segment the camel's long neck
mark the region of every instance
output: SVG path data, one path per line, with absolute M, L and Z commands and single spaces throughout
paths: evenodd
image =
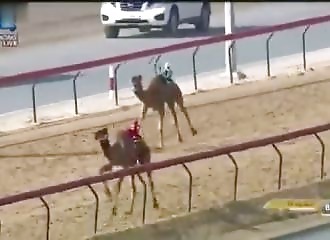
M 138 90 L 135 90 L 134 92 L 136 96 L 141 102 L 145 103 L 146 101 L 146 97 L 145 90 L 142 88 Z
M 101 142 L 100 140 L 100 145 L 102 149 L 104 156 L 109 160 L 111 160 L 111 146 L 109 140 L 102 140 Z

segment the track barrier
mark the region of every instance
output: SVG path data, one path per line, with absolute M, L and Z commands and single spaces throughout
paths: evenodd
M 302 27 L 306 27 L 302 33 L 302 62 L 303 68 L 306 72 L 307 67 L 306 50 L 306 35 L 309 29 L 314 25 L 325 23 L 330 21 L 330 15 L 327 15 L 285 23 L 263 27 L 257 27 L 252 30 L 226 35 L 215 36 L 166 46 L 157 48 L 134 52 L 127 54 L 85 62 L 47 69 L 30 72 L 20 73 L 15 75 L 3 77 L 0 78 L 0 87 L 6 87 L 33 81 L 32 88 L 32 97 L 33 119 L 34 123 L 38 122 L 37 116 L 36 95 L 36 86 L 40 80 L 42 78 L 70 72 L 79 72 L 73 76 L 73 87 L 72 87 L 74 102 L 73 111 L 75 115 L 79 114 L 77 99 L 77 95 L 76 81 L 80 75 L 80 71 L 105 65 L 114 65 L 114 80 L 113 86 L 115 106 L 119 105 L 117 73 L 122 65 L 130 61 L 146 57 L 151 57 L 150 62 L 154 62 L 154 70 L 157 75 L 158 69 L 157 64 L 162 55 L 173 52 L 186 49 L 194 48 L 191 58 L 194 89 L 197 91 L 198 85 L 196 62 L 197 53 L 201 47 L 213 44 L 221 43 L 227 40 L 233 40 L 232 44 L 227 53 L 230 59 L 232 47 L 241 39 L 252 37 L 259 35 L 269 34 L 269 35 L 266 41 L 266 62 L 267 66 L 266 73 L 268 77 L 271 77 L 271 63 L 270 58 L 271 40 L 276 33 L 282 31 Z M 231 84 L 234 84 L 233 72 L 231 65 L 230 67 L 230 80 Z M 233 64 L 229 60 L 229 65 Z
M 181 165 L 186 172 L 189 178 L 189 184 L 187 206 L 187 211 L 190 212 L 192 204 L 192 188 L 193 176 L 186 164 L 190 162 L 223 155 L 226 155 L 233 164 L 235 170 L 233 192 L 233 199 L 237 200 L 239 168 L 233 153 L 255 148 L 271 145 L 278 156 L 278 189 L 280 190 L 282 186 L 282 179 L 283 157 L 281 152 L 276 144 L 303 136 L 313 135 L 321 145 L 320 168 L 320 179 L 324 179 L 325 149 L 325 145 L 318 133 L 330 130 L 330 124 L 326 124 L 299 130 L 283 134 L 222 147 L 217 149 L 152 163 L 118 171 L 100 176 L 94 176 L 44 188 L 4 197 L 0 199 L 0 206 L 3 206 L 32 199 L 39 198 L 47 210 L 46 235 L 45 239 L 50 240 L 50 221 L 51 217 L 50 208 L 44 196 L 62 192 L 81 187 L 88 187 L 95 199 L 96 204 L 95 208 L 94 233 L 96 233 L 98 225 L 99 199 L 97 192 L 93 189 L 93 184 L 100 183 L 106 180 L 118 179 L 119 178 L 149 171 L 154 171 L 178 165 Z M 271 63 L 270 58 L 271 40 L 275 33 L 281 31 L 301 27 L 306 27 L 302 33 L 302 63 L 305 71 L 307 67 L 306 52 L 306 35 L 309 29 L 314 25 L 324 23 L 330 21 L 330 15 L 327 15 L 264 27 L 228 35 L 217 36 L 175 44 L 169 46 L 139 51 L 123 55 L 75 64 L 30 72 L 21 73 L 14 75 L 0 78 L 0 87 L 6 87 L 34 80 L 32 88 L 33 121 L 37 123 L 36 91 L 36 86 L 40 78 L 70 72 L 77 72 L 74 76 L 72 82 L 75 114 L 79 114 L 77 99 L 77 93 L 76 82 L 79 77 L 82 70 L 96 67 L 104 65 L 114 65 L 113 87 L 115 104 L 119 106 L 118 93 L 117 74 L 121 65 L 129 61 L 145 57 L 152 57 L 149 63 L 153 63 L 155 74 L 157 74 L 158 62 L 162 55 L 184 49 L 194 48 L 192 56 L 192 64 L 194 83 L 194 89 L 197 90 L 198 84 L 196 65 L 196 57 L 199 50 L 202 46 L 223 42 L 227 40 L 233 40 L 233 44 L 240 39 L 251 37 L 258 35 L 269 34 L 266 43 L 266 62 L 267 66 L 266 73 L 269 78 L 271 75 Z M 144 195 L 142 221 L 144 223 L 145 219 L 147 188 L 144 182 Z M 230 83 L 234 83 L 232 68 L 230 66 Z M 231 58 L 231 47 L 227 53 Z
M 233 153 L 266 146 L 271 145 L 279 157 L 278 170 L 278 190 L 280 190 L 282 186 L 282 179 L 283 157 L 281 152 L 276 144 L 297 138 L 311 135 L 315 137 L 320 144 L 321 148 L 320 165 L 320 179 L 324 180 L 325 149 L 325 145 L 318 133 L 324 132 L 330 130 L 330 123 L 322 125 L 298 130 L 282 134 L 226 146 L 213 150 L 206 151 L 169 159 L 163 161 L 151 163 L 117 171 L 102 175 L 89 177 L 61 184 L 47 187 L 40 189 L 21 193 L 1 198 L 0 201 L 0 206 L 3 206 L 24 201 L 31 199 L 35 199 L 39 198 L 47 210 L 46 239 L 49 240 L 50 216 L 50 209 L 48 204 L 44 197 L 45 196 L 70 190 L 82 187 L 88 187 L 94 196 L 96 205 L 95 208 L 94 229 L 94 233 L 97 233 L 99 205 L 99 197 L 92 185 L 103 182 L 106 180 L 113 180 L 137 174 L 164 169 L 174 166 L 181 165 L 187 173 L 189 178 L 188 198 L 187 205 L 187 211 L 190 212 L 192 204 L 192 188 L 193 176 L 186 164 L 192 162 L 208 158 L 226 155 L 230 159 L 233 164 L 235 172 L 233 190 L 233 200 L 237 200 L 239 170 L 238 165 Z M 146 184 L 143 180 L 144 192 L 142 218 L 142 223 L 145 223 L 146 210 L 147 188 Z

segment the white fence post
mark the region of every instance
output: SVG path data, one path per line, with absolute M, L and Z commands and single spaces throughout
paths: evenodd
M 112 65 L 110 63 L 109 68 L 108 74 L 109 78 L 109 99 L 112 100 L 114 99 L 114 92 L 115 82 L 114 69 Z
M 225 35 L 235 33 L 235 20 L 234 3 L 225 1 L 224 5 L 225 25 Z M 226 60 L 225 58 L 226 68 L 226 72 L 229 76 L 230 72 L 229 63 L 230 60 L 228 54 L 231 43 L 232 45 L 232 40 L 229 40 L 225 42 L 225 52 Z M 236 47 L 235 44 L 232 48 L 232 68 L 233 72 L 237 72 L 236 52 Z
M 225 58 L 226 70 L 225 74 L 226 76 L 230 76 L 230 61 L 231 61 L 232 75 L 233 73 L 234 79 L 238 79 L 238 80 L 246 78 L 246 75 L 242 72 L 240 72 L 237 68 L 237 58 L 236 43 L 232 45 L 233 41 L 234 40 L 227 40 L 229 41 L 225 41 Z M 224 4 L 225 26 L 225 34 L 234 34 L 236 33 L 235 28 L 236 28 L 235 19 L 235 15 L 234 2 L 228 1 L 227 0 Z M 230 59 L 229 55 L 230 47 L 231 49 L 231 59 Z

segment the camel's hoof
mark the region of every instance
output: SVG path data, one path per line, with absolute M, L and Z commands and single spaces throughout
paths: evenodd
M 193 128 L 191 129 L 192 133 L 193 136 L 197 135 L 197 130 Z
M 155 147 L 154 146 L 153 151 L 157 152 L 161 152 L 163 149 L 159 147 Z
M 181 144 L 183 142 L 183 138 L 180 136 L 179 138 L 178 136 L 178 140 Z
M 153 208 L 156 209 L 160 208 L 159 207 L 159 202 L 158 204 L 157 200 L 154 200 L 153 204 Z
M 133 210 L 128 210 L 130 211 L 126 211 L 125 214 L 128 215 L 132 215 L 133 214 Z
M 104 192 L 106 196 L 110 199 L 112 199 L 112 195 L 111 192 L 105 189 Z
M 113 208 L 112 211 L 112 215 L 115 216 L 117 215 L 117 208 Z

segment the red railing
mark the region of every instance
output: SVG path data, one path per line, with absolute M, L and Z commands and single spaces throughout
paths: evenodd
M 35 198 L 39 198 L 47 209 L 47 230 L 46 239 L 49 239 L 50 209 L 44 196 L 86 186 L 91 190 L 95 197 L 96 201 L 94 232 L 97 231 L 99 200 L 98 194 L 91 185 L 104 181 L 149 171 L 153 171 L 177 165 L 182 165 L 189 175 L 189 180 L 188 211 L 191 211 L 192 191 L 192 185 L 193 177 L 186 163 L 227 154 L 235 168 L 234 195 L 236 201 L 237 193 L 238 166 L 232 153 L 268 145 L 272 145 L 279 157 L 278 189 L 281 189 L 282 168 L 283 158 L 279 149 L 275 144 L 281 142 L 300 137 L 310 135 L 314 135 L 320 143 L 322 148 L 320 164 L 320 176 L 322 180 L 324 175 L 325 145 L 317 133 L 329 130 L 330 124 L 323 125 L 291 132 L 283 134 L 241 143 L 220 148 L 215 150 L 198 153 L 135 167 L 100 176 L 90 177 L 33 191 L 26 192 L 6 197 L 0 199 L 0 206 L 2 206 Z M 194 55 L 200 46 L 221 42 L 228 40 L 234 40 L 263 34 L 270 33 L 266 45 L 269 52 L 269 41 L 275 32 L 305 26 L 307 26 L 302 34 L 304 67 L 306 68 L 305 49 L 305 35 L 310 26 L 321 23 L 330 21 L 330 15 L 319 17 L 301 20 L 293 22 L 264 27 L 249 31 L 225 36 L 219 36 L 177 44 L 165 47 L 157 48 L 114 57 L 54 68 L 32 72 L 24 73 L 6 77 L 0 78 L 0 86 L 7 86 L 25 81 L 31 79 L 37 79 L 42 77 L 90 68 L 107 64 L 122 62 L 144 57 L 159 55 L 174 51 L 195 47 Z M 142 219 L 144 223 L 145 218 L 146 194 L 146 184 L 144 183 L 144 195 Z M 269 58 L 268 53 L 267 68 L 268 75 L 270 75 Z M 74 80 L 76 82 L 77 74 Z
M 35 85 L 37 84 L 37 80 L 41 78 L 53 75 L 76 71 L 79 71 L 73 78 L 74 114 L 78 114 L 76 81 L 81 70 L 87 69 L 109 64 L 114 64 L 118 63 L 115 68 L 117 71 L 121 63 L 145 57 L 152 57 L 156 56 L 155 67 L 161 55 L 164 54 L 190 48 L 195 48 L 192 56 L 194 84 L 195 90 L 197 90 L 197 77 L 195 60 L 196 54 L 200 47 L 207 45 L 223 42 L 227 40 L 234 40 L 227 53 L 231 60 L 231 50 L 235 43 L 235 41 L 240 39 L 269 33 L 266 43 L 266 52 L 267 76 L 271 76 L 269 50 L 270 46 L 270 42 L 275 32 L 306 26 L 302 34 L 302 54 L 304 71 L 306 68 L 306 34 L 310 26 L 330 21 L 330 15 L 316 17 L 265 27 L 261 27 L 248 31 L 241 32 L 233 34 L 216 36 L 182 43 L 174 44 L 169 46 L 150 49 L 112 57 L 69 65 L 30 72 L 15 74 L 17 75 L 8 76 L 0 78 L 0 87 L 9 86 L 28 81 L 35 80 L 32 90 L 33 121 L 37 123 Z M 115 82 L 115 102 L 118 106 L 118 95 L 117 82 Z M 233 84 L 233 75 L 231 70 L 230 79 Z M 115 75 L 115 80 L 117 79 Z
M 62 192 L 81 187 L 87 186 L 92 192 L 96 200 L 96 204 L 94 226 L 94 233 L 96 233 L 97 229 L 99 205 L 99 198 L 97 193 L 94 189 L 92 185 L 105 181 L 142 173 L 172 167 L 170 166 L 182 165 L 187 172 L 189 177 L 188 211 L 191 212 L 192 196 L 192 186 L 193 176 L 186 163 L 192 162 L 208 158 L 211 158 L 223 155 L 227 155 L 234 165 L 235 170 L 233 192 L 233 199 L 237 200 L 238 182 L 238 177 L 239 169 L 236 161 L 232 154 L 235 152 L 239 152 L 254 148 L 262 147 L 267 145 L 271 145 L 279 156 L 278 175 L 278 189 L 281 190 L 283 156 L 276 144 L 293 139 L 314 134 L 321 146 L 320 169 L 320 175 L 321 181 L 324 177 L 325 149 L 325 145 L 318 133 L 330 130 L 330 123 L 326 124 L 273 136 L 249 141 L 223 147 L 213 150 L 201 152 L 157 162 L 147 164 L 125 169 L 99 176 L 94 176 L 81 179 L 36 190 L 5 197 L 0 199 L 0 206 L 3 206 L 28 200 L 30 199 L 39 198 L 42 202 L 47 210 L 47 232 L 46 239 L 49 240 L 50 213 L 50 209 L 47 202 L 44 198 L 44 196 Z M 145 217 L 147 193 L 147 187 L 145 182 L 142 182 L 144 186 L 144 195 L 142 221 L 145 222 Z

